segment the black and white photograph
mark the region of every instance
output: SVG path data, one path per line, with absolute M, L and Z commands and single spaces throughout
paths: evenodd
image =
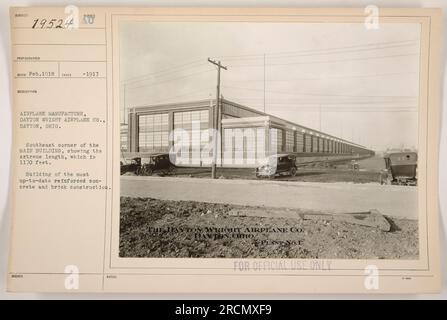
M 436 292 L 445 297 L 445 229 L 445 136 L 441 134 L 447 113 L 441 111 L 444 103 L 445 19 L 443 3 L 394 4 L 368 3 L 343 4 L 289 3 L 266 5 L 259 3 L 213 5 L 200 1 L 183 5 L 173 2 L 91 6 L 77 0 L 71 4 L 45 7 L 32 0 L 27 6 L 3 7 L 7 53 L 4 59 L 8 86 L 0 97 L 8 97 L 11 138 L 4 160 L 9 160 L 8 195 L 2 256 L 6 297 L 22 293 L 36 297 L 63 297 L 70 292 L 91 297 L 162 299 L 169 296 L 181 299 L 164 310 L 168 318 L 194 316 L 206 318 L 240 315 L 270 315 L 286 310 L 255 299 L 299 298 L 315 300 L 315 294 L 325 298 L 369 299 L 370 293 L 421 300 Z M 238 299 L 235 303 L 181 302 L 185 297 Z
M 120 206 L 119 253 L 120 258 L 255 258 L 419 260 L 418 165 L 418 135 L 420 96 L 421 25 L 417 23 L 381 23 L 377 26 L 360 23 L 232 22 L 187 22 L 121 21 L 119 27 Z

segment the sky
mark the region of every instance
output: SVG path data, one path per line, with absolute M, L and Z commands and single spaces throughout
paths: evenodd
M 379 29 L 366 29 L 362 23 L 294 23 L 204 22 L 122 22 L 120 26 L 120 79 L 121 115 L 123 123 L 124 108 L 175 102 L 182 102 L 216 98 L 217 69 L 207 61 L 208 57 L 220 62 L 229 69 L 221 71 L 221 94 L 227 99 L 265 112 L 290 121 L 360 144 L 378 151 L 394 148 L 417 148 L 419 79 L 420 25 L 415 23 L 381 23 Z

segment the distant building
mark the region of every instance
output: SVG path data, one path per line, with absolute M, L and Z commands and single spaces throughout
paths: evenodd
M 120 146 L 121 152 L 127 152 L 128 150 L 128 133 L 129 135 L 128 129 L 128 125 L 124 123 L 121 123 L 120 128 Z
M 346 155 L 366 155 L 374 152 L 356 144 L 259 111 L 224 99 L 221 102 L 221 138 L 218 142 L 218 151 L 217 164 L 221 166 L 248 167 L 256 166 L 269 155 L 280 153 L 293 153 L 303 157 L 315 156 Z M 177 155 L 176 161 L 178 165 L 191 166 L 210 166 L 212 158 L 210 147 L 212 143 L 212 135 L 208 129 L 214 128 L 216 104 L 214 99 L 190 102 L 134 107 L 129 109 L 128 120 L 128 127 L 127 150 L 133 154 L 146 155 L 174 150 Z

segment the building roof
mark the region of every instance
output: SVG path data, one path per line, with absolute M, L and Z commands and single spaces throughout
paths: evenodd
M 314 135 L 322 135 L 331 138 L 339 140 L 350 145 L 362 148 L 367 149 L 366 147 L 355 143 L 323 132 L 298 124 L 292 122 L 278 117 L 273 115 L 268 114 L 253 108 L 249 107 L 224 99 L 222 99 L 223 102 L 239 107 L 243 108 L 250 111 L 257 113 L 261 116 L 266 116 L 275 122 L 288 124 L 291 128 L 298 127 L 303 130 Z

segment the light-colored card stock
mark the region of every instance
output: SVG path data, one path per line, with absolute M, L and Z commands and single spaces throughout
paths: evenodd
M 11 66 L 13 128 L 11 208 L 13 216 L 7 289 L 14 292 L 283 293 L 425 293 L 441 290 L 438 232 L 438 154 L 440 99 L 441 10 L 434 9 L 386 9 L 373 6 L 353 9 L 129 8 L 69 7 L 11 7 Z

